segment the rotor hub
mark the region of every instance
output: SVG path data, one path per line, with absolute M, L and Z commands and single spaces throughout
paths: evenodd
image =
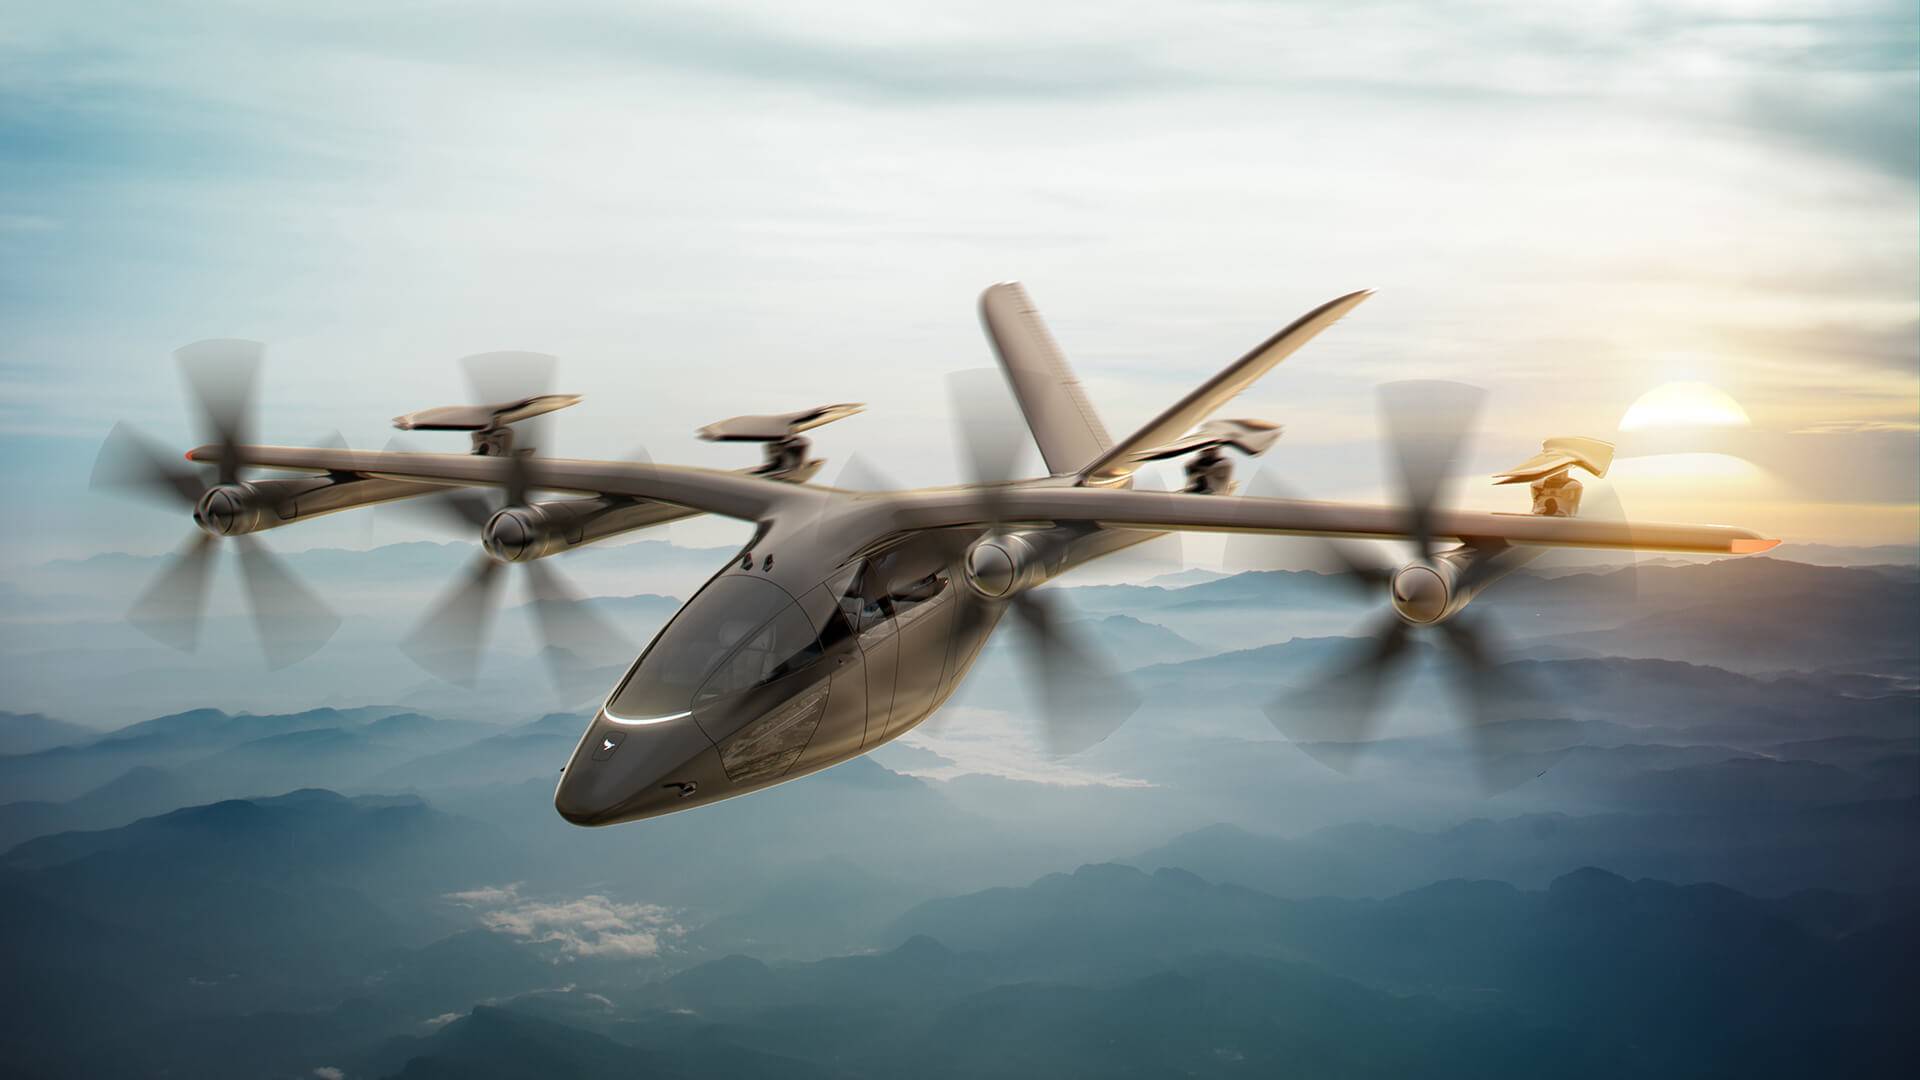
M 1404 568 L 1394 575 L 1391 585 L 1392 603 L 1397 613 L 1409 623 L 1424 625 L 1434 623 L 1446 615 L 1451 601 L 1451 589 L 1448 579 L 1430 565 L 1416 564 Z
M 233 536 L 255 531 L 261 508 L 257 493 L 246 484 L 235 483 L 217 485 L 204 492 L 196 504 L 192 515 L 197 526 L 208 534 L 216 536 Z
M 541 531 L 531 517 L 531 513 L 526 508 L 511 507 L 495 512 L 484 527 L 482 541 L 487 554 L 498 562 L 508 563 L 522 561 L 534 556 L 536 548 L 542 538 Z
M 994 533 L 981 538 L 968 551 L 964 565 L 967 584 L 979 595 L 990 600 L 1004 600 L 1041 582 L 1048 573 L 1041 567 L 1045 561 L 1032 542 L 1018 533 Z

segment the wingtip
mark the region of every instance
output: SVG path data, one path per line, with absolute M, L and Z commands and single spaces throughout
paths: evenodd
M 1782 541 L 1778 539 L 1758 538 L 1733 540 L 1730 545 L 1731 553 L 1737 555 L 1746 555 L 1763 553 L 1775 549 Z

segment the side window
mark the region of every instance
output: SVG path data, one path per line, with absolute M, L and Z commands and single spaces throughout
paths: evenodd
M 790 605 L 747 637 L 713 672 L 696 696 L 698 702 L 752 688 L 799 670 L 821 657 L 820 643 L 810 623 L 797 606 Z
M 855 635 L 862 635 L 884 623 L 894 612 L 893 603 L 885 587 L 884 574 L 873 561 L 864 561 L 848 573 L 844 573 L 829 582 L 829 586 L 837 591 L 839 608 Z
M 917 616 L 923 606 L 940 598 L 949 586 L 949 580 L 944 572 L 937 571 L 913 580 L 893 585 L 888 593 L 898 619 L 903 622 L 910 621 Z

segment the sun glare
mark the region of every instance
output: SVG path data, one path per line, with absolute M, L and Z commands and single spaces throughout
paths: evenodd
M 1648 391 L 1635 401 L 1624 414 L 1619 424 L 1620 431 L 1698 427 L 1747 427 L 1751 423 L 1743 408 L 1726 393 L 1704 382 L 1670 382 Z

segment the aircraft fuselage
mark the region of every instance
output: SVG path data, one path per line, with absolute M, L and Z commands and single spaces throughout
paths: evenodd
M 575 825 L 604 825 L 658 816 L 758 790 L 859 756 L 911 730 L 939 708 L 964 680 L 1004 610 L 968 592 L 964 552 L 981 531 L 915 533 L 897 543 L 855 544 L 856 557 L 821 559 L 820 550 L 847 551 L 813 524 L 803 529 L 765 531 L 706 583 L 662 629 L 594 717 L 564 770 L 554 798 L 557 811 Z M 1087 528 L 1056 532 L 1064 568 L 1150 538 L 1156 534 Z

